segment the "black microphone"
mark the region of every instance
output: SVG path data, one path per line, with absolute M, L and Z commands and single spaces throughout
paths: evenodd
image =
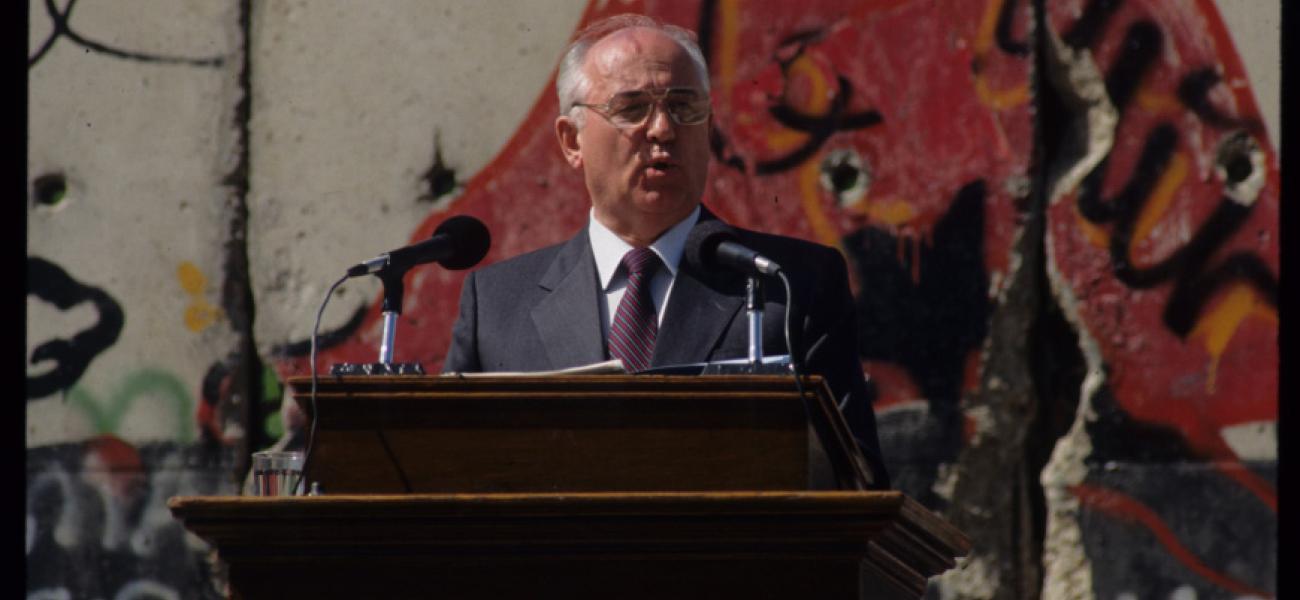
M 684 246 L 684 254 L 689 262 L 707 270 L 721 268 L 731 269 L 754 275 L 774 275 L 781 271 L 780 265 L 768 258 L 740 243 L 738 235 L 733 228 L 718 220 L 708 220 L 697 225 L 690 233 Z
M 490 247 L 490 234 L 485 225 L 477 219 L 469 216 L 459 215 L 450 218 L 439 225 L 430 239 L 385 253 L 349 268 L 347 272 L 347 277 L 355 277 L 390 269 L 403 271 L 417 265 L 436 261 L 449 270 L 465 269 L 474 266 L 486 255 Z

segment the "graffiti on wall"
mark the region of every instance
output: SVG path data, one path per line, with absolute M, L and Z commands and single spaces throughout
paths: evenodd
M 962 404 L 979 382 L 990 319 L 1015 259 L 1011 248 L 1031 192 L 1035 108 L 1030 75 L 1036 53 L 1029 32 L 1037 3 L 1014 0 L 962 1 L 880 0 L 864 2 L 646 2 L 589 5 L 580 25 L 623 11 L 642 12 L 696 30 L 709 60 L 714 94 L 713 164 L 704 203 L 720 216 L 740 226 L 815 240 L 841 249 L 849 260 L 860 321 L 860 356 L 873 384 L 884 452 L 900 489 L 938 509 L 948 500 L 934 490 L 939 467 L 959 456 L 971 429 Z M 1089 332 L 1100 344 L 1108 379 L 1091 430 L 1098 462 L 1168 460 L 1207 469 L 1195 483 L 1216 482 L 1251 516 L 1250 531 L 1272 531 L 1276 501 L 1268 465 L 1274 457 L 1257 443 L 1276 420 L 1276 373 L 1260 375 L 1259 365 L 1276 365 L 1277 160 L 1261 127 L 1242 68 L 1212 4 L 1199 0 L 1073 1 L 1048 3 L 1047 25 L 1075 48 L 1088 48 L 1104 74 L 1107 93 L 1121 117 L 1110 152 L 1071 196 L 1048 207 L 1049 241 Z M 411 240 L 426 239 L 447 214 L 473 214 L 494 232 L 488 263 L 563 240 L 583 225 L 588 207 L 582 182 L 561 159 L 551 132 L 557 101 L 547 88 L 497 157 L 465 183 L 462 192 L 413 231 Z M 1153 476 L 1126 485 L 1098 480 L 1076 491 L 1091 516 L 1120 527 L 1115 538 L 1173 566 L 1161 589 L 1259 591 L 1268 560 L 1234 567 L 1231 551 L 1193 545 L 1223 525 L 1177 509 L 1139 488 Z M 436 369 L 443 359 L 464 273 L 428 268 L 411 274 L 406 291 L 422 300 L 401 317 L 406 336 L 393 359 Z M 332 335 L 317 365 L 372 360 L 382 327 L 377 301 Z M 305 340 L 282 342 L 275 367 L 282 377 L 307 373 Z M 1109 572 L 1115 593 L 1149 594 L 1154 588 Z
M 1275 427 L 1277 416 L 1277 369 L 1278 175 L 1276 157 L 1261 123 L 1243 68 L 1214 6 L 1210 2 L 1076 1 L 1050 4 L 1048 22 L 1067 46 L 1088 52 L 1104 80 L 1105 93 L 1118 117 L 1112 148 L 1074 190 L 1050 208 L 1050 241 L 1058 269 L 1078 302 L 1078 317 L 1096 342 L 1107 371 L 1106 385 L 1091 398 L 1099 418 L 1088 427 L 1096 464 L 1119 465 L 1092 471 L 1087 481 L 1072 489 L 1089 523 L 1084 542 L 1091 555 L 1109 557 L 1094 564 L 1097 585 L 1116 593 L 1126 588 L 1144 598 L 1178 584 L 1202 595 L 1271 595 L 1276 551 Z M 1122 544 L 1128 556 L 1114 557 L 1118 539 L 1145 541 Z M 1170 467 L 1156 470 L 1123 465 L 1152 462 Z M 1152 566 L 1138 571 L 1118 567 L 1136 562 Z
M 39 257 L 29 256 L 27 260 L 27 295 L 36 297 L 65 312 L 85 303 L 93 307 L 97 314 L 97 321 L 86 329 L 78 332 L 68 339 L 58 338 L 37 344 L 29 357 L 29 364 L 39 369 L 35 375 L 28 371 L 25 394 L 29 400 L 48 396 L 72 387 L 83 375 L 93 359 L 115 343 L 123 328 L 125 318 L 121 305 L 103 289 L 79 283 L 58 265 Z M 47 369 L 44 363 L 54 363 Z
M 174 424 L 174 429 L 166 435 L 182 443 L 189 443 L 195 439 L 195 427 L 192 419 L 193 401 L 188 389 L 178 377 L 162 369 L 141 369 L 127 375 L 119 386 L 106 397 L 100 398 L 95 393 L 80 386 L 72 387 L 67 396 L 67 403 L 82 413 L 98 434 L 117 434 L 125 425 L 125 417 L 134 406 L 143 401 L 150 401 L 151 414 L 166 414 Z
M 222 598 L 213 582 L 218 580 L 214 561 L 206 544 L 188 532 L 172 516 L 165 503 L 173 495 L 213 495 L 234 493 L 227 464 L 170 441 L 136 447 L 111 434 L 97 436 L 83 442 L 29 449 L 27 455 L 26 550 L 28 598 Z
M 29 320 L 26 393 L 29 414 L 40 414 L 42 435 L 29 438 L 26 454 L 26 578 L 28 598 L 180 599 L 222 597 L 216 561 L 205 543 L 186 532 L 165 505 L 174 494 L 234 494 L 235 452 L 240 433 L 227 426 L 220 444 L 202 444 L 213 429 L 193 402 L 202 385 L 147 363 L 107 367 L 103 356 L 137 351 L 122 346 L 130 297 L 72 276 L 83 273 L 112 283 L 115 274 L 91 273 L 75 257 L 59 265 L 43 256 L 27 256 L 27 303 L 38 320 Z M 108 62 L 177 67 L 217 78 L 215 70 L 228 66 L 229 56 L 204 56 L 205 52 L 152 50 L 174 42 L 202 44 L 194 30 L 143 29 L 161 23 L 174 28 L 181 18 L 201 15 L 194 7 L 155 7 L 149 12 L 75 0 L 44 0 L 30 2 L 28 72 L 41 89 L 80 67 Z M 198 335 L 223 319 L 223 312 L 206 301 L 208 279 L 193 263 L 176 264 L 177 324 Z M 98 169 L 62 155 L 50 171 L 33 175 L 30 205 L 49 222 L 81 209 L 68 203 L 68 173 L 93 174 Z M 87 107 L 66 93 L 63 102 L 44 103 L 32 122 L 48 116 L 67 118 Z M 49 151 L 68 141 L 67 132 L 51 130 L 29 142 L 32 148 Z M 131 109 L 90 93 L 88 101 L 114 115 Z M 226 18 L 221 7 L 208 7 L 214 20 Z M 172 127 L 169 115 L 143 114 Z M 132 313 L 146 316 L 132 328 L 146 325 L 152 310 Z M 88 204 L 115 198 L 87 196 Z M 77 227 L 78 215 L 61 224 Z M 132 141 L 108 139 L 110 147 Z M 51 436 L 61 441 L 55 445 L 42 440 Z M 62 441 L 70 436 L 84 438 L 72 443 Z
M 933 505 L 943 501 L 932 493 L 937 466 L 956 457 L 968 428 L 960 409 L 962 396 L 978 383 L 979 355 L 997 283 L 1006 275 L 1017 202 L 1026 196 L 1031 133 L 1028 86 L 1029 60 L 1023 39 L 1029 16 L 1025 2 L 868 2 L 847 10 L 842 2 L 801 3 L 651 2 L 588 9 L 582 24 L 622 11 L 644 12 L 698 31 L 712 71 L 715 112 L 712 135 L 714 158 L 704 204 L 736 225 L 816 240 L 841 249 L 848 259 L 860 317 L 861 358 L 872 377 L 885 452 L 900 487 Z M 502 152 L 468 182 L 446 211 L 477 216 L 494 232 L 487 263 L 567 238 L 586 221 L 587 203 L 581 179 L 562 161 L 550 130 L 557 104 L 548 87 Z M 463 273 L 428 268 L 411 274 L 407 295 L 423 298 L 402 315 L 402 331 L 421 330 L 398 347 L 395 359 L 437 368 L 447 347 Z M 324 347 L 318 365 L 370 360 L 379 341 L 380 307 L 375 303 Z M 305 342 L 284 342 L 277 354 L 281 376 L 306 373 Z M 433 214 L 411 236 L 426 238 L 445 215 Z M 521 197 L 547 197 L 546 203 L 509 202 Z M 915 43 L 919 39 L 948 39 L 950 43 Z
M 134 51 L 99 41 L 74 29 L 71 24 L 74 9 L 79 0 L 66 0 L 62 10 L 57 6 L 57 0 L 44 0 L 45 15 L 50 19 L 51 30 L 42 42 L 40 46 L 28 59 L 28 68 L 34 67 L 61 38 L 83 48 L 87 51 L 117 58 L 150 63 L 177 64 L 201 67 L 221 67 L 225 59 L 219 56 L 195 58 Z M 31 19 L 39 18 L 32 14 Z

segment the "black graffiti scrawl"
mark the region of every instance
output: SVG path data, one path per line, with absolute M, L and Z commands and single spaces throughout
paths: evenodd
M 988 319 L 992 310 L 988 294 L 988 273 L 982 262 L 986 191 L 984 180 L 975 180 L 960 188 L 947 214 L 935 225 L 931 244 L 900 245 L 898 237 L 882 229 L 867 226 L 845 237 L 844 246 L 864 288 L 856 299 L 859 322 L 859 355 L 865 359 L 892 362 L 901 365 L 916 383 L 930 410 L 923 422 L 904 427 L 882 426 L 881 441 L 889 458 L 898 463 L 896 487 L 936 507 L 944 502 L 931 492 L 938 465 L 955 459 L 962 445 L 960 408 L 964 363 L 969 353 L 977 349 L 988 333 Z M 882 423 L 889 423 L 893 417 L 881 416 Z
M 35 53 L 28 58 L 28 68 L 33 67 L 41 60 L 60 38 L 66 38 L 75 44 L 84 48 L 88 52 L 92 51 L 117 58 L 148 63 L 175 64 L 212 68 L 221 67 L 225 61 L 222 56 L 216 56 L 196 58 L 172 56 L 132 51 L 116 47 L 93 39 L 73 29 L 70 22 L 77 0 L 67 0 L 61 11 L 54 0 L 45 0 L 44 7 L 53 25 L 53 30 Z
M 94 325 L 74 335 L 69 339 L 58 338 L 47 341 L 35 347 L 28 359 L 30 366 L 53 360 L 55 364 L 53 369 L 40 375 L 27 377 L 26 394 L 28 399 L 41 398 L 68 389 L 80 379 L 93 359 L 116 342 L 124 326 L 124 314 L 121 305 L 104 290 L 78 282 L 59 266 L 42 258 L 29 256 L 27 260 L 27 296 L 33 295 L 65 312 L 88 301 L 97 310 L 98 318 Z

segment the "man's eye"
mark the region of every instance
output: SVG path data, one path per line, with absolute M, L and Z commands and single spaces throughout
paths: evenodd
M 611 113 L 616 116 L 634 120 L 638 119 L 646 113 L 650 104 L 645 102 L 635 102 L 616 105 L 611 107 Z

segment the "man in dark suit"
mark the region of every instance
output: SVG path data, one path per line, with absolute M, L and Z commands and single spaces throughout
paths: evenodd
M 561 113 L 556 122 L 557 138 L 568 163 L 583 175 L 592 203 L 589 225 L 568 241 L 480 269 L 466 278 L 444 372 L 556 370 L 619 357 L 630 370 L 746 357 L 748 345 L 743 276 L 705 271 L 681 255 L 693 227 L 716 218 L 700 205 L 711 155 L 708 136 L 710 113 L 708 70 L 692 33 L 645 17 L 626 15 L 601 21 L 584 30 L 565 53 L 556 81 Z M 794 337 L 807 371 L 824 375 L 871 468 L 875 487 L 888 487 L 864 379 L 856 353 L 856 324 L 844 260 L 836 250 L 801 240 L 740 230 L 738 241 L 776 261 L 790 277 L 795 296 Z M 764 355 L 786 354 L 783 317 L 787 303 L 784 291 L 769 285 L 764 328 Z

